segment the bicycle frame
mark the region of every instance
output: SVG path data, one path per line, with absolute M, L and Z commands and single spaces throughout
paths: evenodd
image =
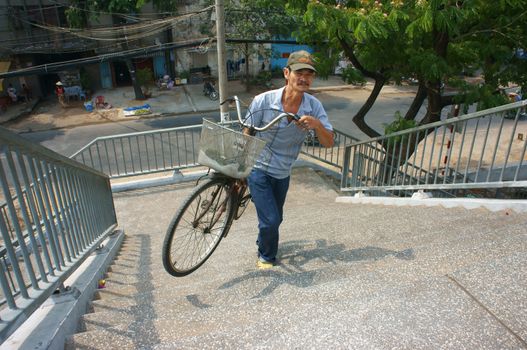
M 222 213 L 226 210 L 228 201 L 233 200 L 233 209 L 226 225 L 229 229 L 233 221 L 239 219 L 243 213 L 245 209 L 241 212 L 239 212 L 241 205 L 245 205 L 250 198 L 250 193 L 246 193 L 248 186 L 245 180 L 235 179 L 218 172 L 211 175 L 212 176 L 223 178 L 228 188 L 228 193 L 223 201 L 216 203 L 214 210 L 213 218 L 210 223 L 210 227 L 214 226 L 220 218 Z M 221 195 L 223 188 L 218 188 L 218 190 L 213 193 L 206 206 L 200 211 L 199 215 L 196 215 L 194 220 L 192 223 L 193 227 L 196 227 L 205 214 L 210 211 L 214 204 Z M 223 237 L 227 236 L 229 230 L 225 230 Z M 215 216 L 218 209 L 220 210 L 219 215 Z M 197 185 L 202 178 L 203 177 L 197 180 Z M 209 176 L 210 174 L 205 175 Z

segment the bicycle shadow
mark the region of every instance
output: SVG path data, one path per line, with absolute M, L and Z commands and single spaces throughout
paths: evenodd
M 336 266 L 339 262 L 346 263 L 376 261 L 392 256 L 398 259 L 405 260 L 411 260 L 415 259 L 414 252 L 412 248 L 398 251 L 371 246 L 351 249 L 347 249 L 344 244 L 328 244 L 327 240 L 321 239 L 313 242 L 304 240 L 286 242 L 280 246 L 279 267 L 268 270 L 259 270 L 251 271 L 241 276 L 235 278 L 225 283 L 217 289 L 222 290 L 232 288 L 248 281 L 265 277 L 268 279 L 268 284 L 260 291 L 251 298 L 254 299 L 261 298 L 271 294 L 280 286 L 286 284 L 300 288 L 306 288 L 316 284 L 315 278 L 320 271 L 330 265 Z M 308 263 L 312 263 L 318 260 L 323 264 L 318 263 L 314 269 L 307 270 L 305 267 Z

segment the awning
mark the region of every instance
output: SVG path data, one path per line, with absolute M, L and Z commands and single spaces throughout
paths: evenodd
M 10 67 L 11 63 L 11 61 L 0 61 L 0 73 L 3 73 L 8 71 Z M 0 79 L 0 92 L 3 92 L 3 79 Z

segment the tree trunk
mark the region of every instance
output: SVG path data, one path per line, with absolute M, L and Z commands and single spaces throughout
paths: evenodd
M 133 86 L 134 87 L 135 97 L 136 100 L 144 100 L 145 98 L 144 94 L 143 94 L 142 90 L 137 81 L 135 73 L 135 69 L 133 66 L 131 59 L 126 59 L 125 61 L 129 71 Z
M 411 105 L 407 111 L 405 115 L 405 120 L 415 120 L 416 117 L 427 95 L 427 91 L 426 86 L 422 81 L 420 78 L 419 82 L 418 89 L 414 98 Z
M 370 95 L 366 101 L 352 119 L 359 129 L 367 135 L 372 138 L 377 137 L 382 135 L 365 123 L 365 117 L 368 112 L 374 104 L 382 89 L 385 83 L 384 79 L 375 80 L 375 85 Z
M 171 53 L 173 53 L 174 49 L 169 49 L 171 50 L 164 50 L 165 60 L 168 70 L 167 74 L 172 78 L 174 79 L 176 75 L 175 68 L 175 63 L 171 58 Z M 173 41 L 173 37 L 172 26 L 166 30 L 167 40 L 167 42 L 171 44 Z
M 365 117 L 375 102 L 387 80 L 381 72 L 374 72 L 366 70 L 359 61 L 354 52 L 353 46 L 349 44 L 343 39 L 338 36 L 337 37 L 340 42 L 345 54 L 350 60 L 354 67 L 360 71 L 365 76 L 375 80 L 374 88 L 372 92 L 365 103 L 352 119 L 360 130 L 370 137 L 377 137 L 382 135 L 370 127 L 365 121 Z
M 245 73 L 246 89 L 247 93 L 250 89 L 249 76 L 249 52 L 248 43 L 246 43 L 245 46 Z

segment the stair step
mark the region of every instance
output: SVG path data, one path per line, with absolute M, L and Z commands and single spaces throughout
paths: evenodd
M 112 336 L 117 333 L 119 339 L 124 335 L 133 334 L 135 341 L 130 345 L 146 349 L 155 345 L 155 349 L 208 347 L 212 348 L 265 347 L 296 348 L 300 347 L 313 348 L 327 346 L 361 348 L 367 347 L 382 348 L 395 343 L 408 348 L 426 348 L 446 344 L 472 347 L 482 341 L 491 348 L 501 345 L 518 346 L 518 341 L 500 325 L 489 314 L 444 276 L 433 277 L 409 282 L 397 280 L 377 280 L 382 275 L 372 271 L 371 281 L 373 285 L 363 283 L 364 279 L 337 280 L 322 286 L 304 289 L 300 295 L 293 293 L 285 298 L 277 288 L 272 297 L 248 299 L 243 305 L 225 305 L 204 309 L 194 313 L 187 312 L 165 319 L 162 314 L 153 320 L 136 319 L 133 323 L 115 326 L 110 329 L 80 333 L 70 338 L 69 343 L 79 347 L 87 344 L 92 339 L 107 339 L 106 347 L 114 343 Z M 402 339 L 409 343 L 401 344 L 401 331 L 404 335 Z M 169 340 L 165 336 L 168 332 L 172 335 Z M 448 338 L 442 338 L 446 331 Z M 336 343 L 325 343 L 330 340 Z
M 272 284 L 280 286 L 283 293 L 283 279 L 287 285 L 297 286 L 290 293 L 298 293 L 297 288 L 312 288 L 339 280 L 346 281 L 351 278 L 364 279 L 354 283 L 368 284 L 374 270 L 376 278 L 383 282 L 385 277 L 407 282 L 428 276 L 441 276 L 468 265 L 482 261 L 495 259 L 509 254 L 517 249 L 527 249 L 527 239 L 525 235 L 513 236 L 507 235 L 499 239 L 495 237 L 482 247 L 469 240 L 462 242 L 454 242 L 451 248 L 443 249 L 449 254 L 443 254 L 435 247 L 426 247 L 410 251 L 399 252 L 373 247 L 360 248 L 349 251 L 349 259 L 337 259 L 325 254 L 321 259 L 308 256 L 299 260 L 286 258 L 283 265 L 274 269 L 268 277 L 265 272 L 248 269 L 240 269 L 246 273 L 241 275 L 239 270 L 199 283 L 186 285 L 180 283 L 178 279 L 167 280 L 165 286 L 146 291 L 130 290 L 119 293 L 120 289 L 109 288 L 101 293 L 112 296 L 93 301 L 93 309 L 96 313 L 84 316 L 92 320 L 97 320 L 99 312 L 113 311 L 137 314 L 146 317 L 142 307 L 152 308 L 156 310 L 165 310 L 177 304 L 175 313 L 204 306 L 216 306 L 220 304 L 231 304 L 234 300 L 241 301 L 265 294 Z M 120 320 L 119 316 L 111 317 L 103 314 L 102 318 Z M 201 295 L 195 290 L 207 290 L 206 295 Z

